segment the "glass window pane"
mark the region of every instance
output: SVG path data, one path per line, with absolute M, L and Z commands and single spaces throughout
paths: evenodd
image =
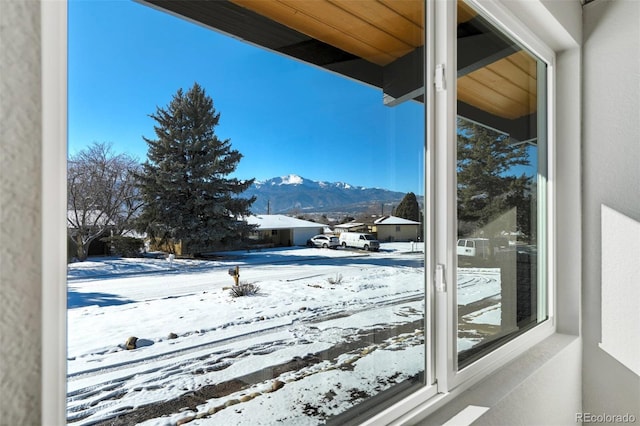
M 457 89 L 457 204 L 458 238 L 467 239 L 467 248 L 458 250 L 457 287 L 458 333 L 458 364 L 461 368 L 546 318 L 544 310 L 538 308 L 546 303 L 539 295 L 539 288 L 545 285 L 538 267 L 544 232 L 538 219 L 545 198 L 542 194 L 546 160 L 544 156 L 545 132 L 545 64 L 497 29 L 464 2 L 458 2 L 457 50 L 458 72 Z
M 299 13 L 283 15 L 280 2 L 279 1 L 155 2 L 158 8 L 178 8 L 166 14 L 141 2 L 69 2 L 69 166 L 77 172 L 69 183 L 70 199 L 88 202 L 82 207 L 69 203 L 75 219 L 88 212 L 101 219 L 83 228 L 80 221 L 69 227 L 69 247 L 86 244 L 88 254 L 74 248 L 68 268 L 68 378 L 67 411 L 69 424 L 182 424 L 197 419 L 208 424 L 356 424 L 425 386 L 427 349 L 425 263 L 423 231 L 425 114 L 423 91 L 424 2 L 420 0 L 387 3 L 371 0 L 340 2 L 289 2 Z M 113 141 L 111 154 L 135 157 L 163 184 L 154 193 L 138 181 L 145 202 L 129 217 L 107 217 L 105 198 L 74 197 L 76 186 L 95 176 L 101 195 L 108 184 L 90 163 L 79 168 L 93 141 Z M 412 192 L 416 216 L 405 238 L 396 235 L 398 220 L 380 224 Z M 247 216 L 228 214 L 228 198 L 256 196 Z M 243 193 L 229 193 L 230 181 L 209 192 L 211 182 L 228 178 L 255 182 Z M 189 101 L 195 81 L 211 99 L 216 115 L 213 119 L 199 108 L 210 103 L 205 96 Z M 113 244 L 130 237 L 146 244 L 143 250 L 133 247 L 126 257 Z M 206 27 L 172 17 L 195 10 L 207 18 Z M 142 229 L 136 220 L 155 204 L 171 207 L 157 210 Z M 238 163 L 214 152 L 224 152 L 223 144 L 240 153 Z M 240 233 L 235 226 L 245 222 L 257 226 Z

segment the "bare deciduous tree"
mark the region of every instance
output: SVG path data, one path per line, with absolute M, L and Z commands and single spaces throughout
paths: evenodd
M 94 143 L 68 159 L 67 176 L 68 198 L 68 234 L 76 249 L 76 257 L 80 260 L 86 260 L 90 243 L 98 238 L 110 235 L 120 235 L 124 232 L 133 229 L 131 222 L 143 205 L 137 189 L 134 174 L 140 167 L 139 162 L 127 154 L 114 154 L 109 143 Z

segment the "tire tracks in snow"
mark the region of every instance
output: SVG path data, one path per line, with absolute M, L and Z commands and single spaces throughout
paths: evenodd
M 347 317 L 370 309 L 372 305 L 368 305 L 347 311 L 335 312 L 335 307 L 326 307 L 315 310 L 307 310 L 307 315 L 303 318 L 295 318 L 287 322 L 235 336 L 215 340 L 170 351 L 155 355 L 138 359 L 134 361 L 125 361 L 105 367 L 98 367 L 73 373 L 67 375 L 67 381 L 72 382 L 81 378 L 98 374 L 105 374 L 110 372 L 132 368 L 154 361 L 161 361 L 167 359 L 172 359 L 187 354 L 211 348 L 257 336 L 286 330 L 287 329 L 297 323 L 303 322 L 311 324 L 318 323 L 334 319 Z M 422 300 L 422 295 L 415 296 L 414 294 L 377 302 L 375 307 L 387 306 Z M 253 320 L 248 320 L 244 323 L 253 323 Z M 328 311 L 331 313 L 324 313 L 321 311 Z M 159 367 L 152 370 L 157 371 Z
M 376 350 L 384 349 L 400 341 L 414 339 L 414 344 L 423 344 L 423 320 L 418 320 L 382 329 L 378 328 L 362 330 L 354 340 L 337 344 L 325 350 L 302 357 L 297 357 L 287 362 L 265 368 L 265 369 L 213 385 L 207 385 L 173 399 L 141 406 L 123 414 L 120 410 L 109 417 L 89 424 L 102 425 L 129 425 L 164 416 L 175 414 L 182 411 L 190 411 L 195 414 L 187 414 L 176 424 L 181 425 L 196 419 L 208 418 L 225 409 L 251 400 L 266 394 L 277 392 L 289 383 L 303 379 L 313 375 L 337 369 L 351 370 L 357 361 Z M 199 412 L 197 406 L 206 404 L 210 399 L 231 397 L 220 404 Z M 325 362 L 329 361 L 327 365 L 315 370 L 294 374 L 308 367 Z M 294 372 L 293 377 L 283 378 L 283 374 Z M 254 392 L 239 395 L 244 391 L 248 391 L 253 388 Z M 339 361 L 338 356 L 350 355 Z M 254 390 L 261 385 L 263 390 Z
M 344 318 L 371 309 L 372 305 L 370 300 L 357 307 L 349 306 L 349 311 L 335 312 L 335 307 L 326 307 L 303 312 L 303 317 L 248 333 L 207 342 L 127 362 L 76 372 L 68 376 L 69 383 L 98 375 L 105 377 L 103 382 L 71 391 L 67 394 L 68 421 L 73 422 L 88 419 L 82 424 L 93 424 L 89 418 L 98 411 L 102 413 L 112 411 L 107 417 L 113 417 L 136 409 L 122 404 L 117 401 L 131 391 L 151 390 L 158 387 L 153 381 L 161 370 L 163 381 L 173 375 L 188 374 L 204 374 L 227 368 L 239 359 L 265 351 L 272 352 L 297 343 L 294 335 L 288 340 L 267 338 L 263 342 L 236 351 L 215 349 L 234 342 L 251 338 L 268 335 L 290 330 L 298 325 L 315 329 L 313 325 L 338 318 Z M 362 345 L 363 337 L 360 337 L 355 343 L 342 343 L 324 351 L 322 355 L 322 359 L 330 359 Z M 412 293 L 389 299 L 375 301 L 375 307 L 398 305 L 422 300 L 423 296 Z M 271 371 L 299 369 L 301 364 L 312 365 L 308 359 L 294 360 L 284 365 L 274 366 L 264 369 Z M 264 370 L 230 381 L 239 380 L 243 383 L 256 382 L 258 377 L 264 378 Z M 142 384 L 126 390 L 126 383 L 135 378 Z M 372 328 L 358 332 L 372 334 Z M 234 387 L 224 381 L 222 387 Z M 148 368 L 140 370 L 143 364 L 150 364 Z M 144 376 L 150 376 L 151 383 L 147 383 Z M 394 331 L 398 326 L 390 326 Z M 165 404 L 161 402 L 152 405 Z

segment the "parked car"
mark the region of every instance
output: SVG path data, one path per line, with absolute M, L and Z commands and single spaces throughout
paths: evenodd
M 339 239 L 334 236 L 321 235 L 317 235 L 307 240 L 307 246 L 312 247 L 332 248 L 333 250 L 339 246 Z
M 378 251 L 380 247 L 379 241 L 371 234 L 351 232 L 341 232 L 339 239 L 340 245 L 345 248 L 348 247 L 353 247 L 363 249 L 367 251 Z

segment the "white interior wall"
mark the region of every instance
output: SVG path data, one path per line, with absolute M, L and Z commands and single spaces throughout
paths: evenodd
M 640 422 L 640 378 L 615 348 L 602 347 L 601 342 L 611 341 L 610 315 L 617 307 L 627 309 L 631 315 L 640 313 L 640 299 L 632 297 L 640 284 L 640 277 L 623 278 L 609 283 L 611 270 L 621 257 L 602 256 L 613 249 L 608 245 L 611 229 L 615 230 L 618 223 L 633 223 L 626 230 L 626 238 L 640 240 L 640 166 L 640 28 L 640 2 L 633 0 L 597 0 L 584 6 L 583 87 L 583 295 L 583 392 L 584 410 L 596 414 L 633 414 Z M 627 251 L 628 256 L 622 264 L 615 265 L 616 276 L 624 276 L 624 271 L 637 265 L 640 254 Z M 628 332 L 625 351 L 635 352 L 635 360 L 640 359 L 640 335 Z M 628 306 L 607 306 L 607 300 L 620 295 L 626 296 Z M 624 219 L 613 223 L 604 212 L 613 212 Z M 619 295 L 607 293 L 615 290 Z
M 41 173 L 41 109 L 40 82 L 41 76 L 40 43 L 40 3 L 35 1 L 3 0 L 0 4 L 0 183 L 0 266 L 0 425 L 40 425 L 41 387 L 41 286 Z

